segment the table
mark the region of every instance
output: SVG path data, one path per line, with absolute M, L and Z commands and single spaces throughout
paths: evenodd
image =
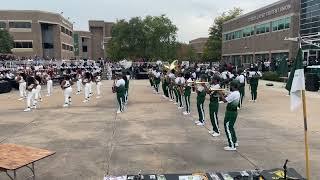
M 0 144 L 0 172 L 6 172 L 6 173 L 11 180 L 16 180 L 17 178 L 16 171 L 22 167 L 26 167 L 31 170 L 31 171 L 33 175 L 33 179 L 35 179 L 35 174 L 34 163 L 45 158 L 55 154 L 55 152 L 49 151 L 47 150 L 30 147 L 12 144 Z M 9 175 L 9 171 L 13 171 L 13 175 Z

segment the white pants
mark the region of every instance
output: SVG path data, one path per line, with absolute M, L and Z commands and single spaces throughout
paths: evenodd
M 64 90 L 64 103 L 70 105 L 71 100 L 72 88 L 73 87 L 69 87 L 65 89 Z
M 47 81 L 47 91 L 48 95 L 52 95 L 53 87 L 53 82 L 54 81 L 51 80 Z
M 94 83 L 90 82 L 89 85 L 89 91 L 90 97 L 92 94 L 92 84 Z
M 77 92 L 80 92 L 82 88 L 81 87 L 82 80 L 80 79 L 78 80 L 77 81 Z
M 33 106 L 34 101 L 34 97 L 36 92 L 36 89 L 32 89 L 32 91 L 28 91 L 27 96 L 27 107 L 30 108 L 31 107 L 31 103 Z
M 41 99 L 41 85 L 37 85 L 36 89 L 35 98 L 36 102 L 38 99 Z
M 24 83 L 19 83 L 19 87 L 20 97 L 22 98 L 26 97 L 27 93 L 26 92 L 26 82 L 22 82 Z
M 90 88 L 90 83 L 86 83 L 84 87 L 84 95 L 86 100 L 89 100 L 90 96 L 89 98 Z
M 97 96 L 100 96 L 101 92 L 101 87 L 102 83 L 100 82 L 99 82 L 96 84 Z

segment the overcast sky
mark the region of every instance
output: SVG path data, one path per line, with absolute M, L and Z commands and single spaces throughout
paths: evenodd
M 58 13 L 63 11 L 66 18 L 70 16 L 71 22 L 75 22 L 74 30 L 88 30 L 88 21 L 89 19 L 109 21 L 115 21 L 118 19 L 128 19 L 136 16 L 157 15 L 166 14 L 179 29 L 178 34 L 178 40 L 184 42 L 200 37 L 207 37 L 209 28 L 212 24 L 215 17 L 225 11 L 227 11 L 233 7 L 239 7 L 248 12 L 277 1 L 278 0 L 156 0 L 76 0 L 9 0 L 7 1 L 2 1 L 1 4 L 0 9 L 38 10 L 44 10 Z

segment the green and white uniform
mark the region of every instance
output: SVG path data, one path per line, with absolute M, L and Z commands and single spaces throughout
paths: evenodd
M 191 94 L 192 84 L 191 85 L 192 80 L 190 77 L 187 81 L 185 88 L 184 93 L 186 108 L 186 113 L 190 113 L 190 98 Z
M 204 105 L 206 94 L 205 89 L 202 85 L 198 85 L 197 88 L 197 108 L 199 116 L 199 121 L 202 123 L 206 122 L 205 121 L 205 116 Z
M 159 72 L 154 71 L 154 86 L 157 93 L 159 93 L 159 87 L 161 80 L 161 73 Z
M 119 108 L 118 110 L 122 112 L 124 111 L 124 107 L 125 93 L 125 84 L 126 84 L 124 79 L 120 78 L 122 79 L 117 80 L 116 85 L 117 100 L 118 102 Z
M 125 104 L 127 104 L 128 100 L 128 95 L 129 87 L 129 83 L 130 75 L 127 75 L 127 80 L 125 82 Z
M 165 97 L 168 98 L 169 98 L 169 85 L 168 76 L 167 75 L 163 75 L 162 80 L 162 89 Z
M 249 74 L 250 79 L 251 93 L 252 97 L 252 101 L 256 101 L 257 97 L 257 91 L 258 87 L 259 79 L 262 75 L 261 72 L 257 71 L 251 71 Z
M 233 91 L 226 97 L 226 101 L 228 102 L 226 109 L 224 121 L 224 124 L 225 132 L 227 136 L 229 147 L 234 148 L 235 148 L 235 143 L 237 143 L 237 139 L 236 134 L 234 127 L 237 117 L 238 113 L 237 112 L 237 108 L 240 101 L 240 92 L 238 91 Z
M 183 84 L 185 84 L 185 78 L 183 77 L 178 77 L 175 79 L 175 83 L 176 87 L 175 85 L 176 89 L 175 87 L 176 95 L 176 102 L 177 102 L 179 107 L 181 108 L 183 107 L 182 96 L 181 91 L 180 91 L 182 87 Z
M 238 76 L 237 75 L 236 79 L 239 83 L 240 100 L 239 106 L 237 107 L 241 108 L 243 103 L 243 99 L 245 95 L 245 76 L 242 74 Z
M 174 85 L 175 75 L 172 73 L 171 73 L 167 76 L 169 76 L 169 95 L 171 100 L 173 101 L 174 99 Z
M 211 124 L 212 122 L 213 130 L 214 132 L 220 134 L 219 124 L 218 119 L 219 101 L 219 94 L 216 92 L 211 92 L 210 97 L 209 109 Z M 210 88 L 215 89 L 220 89 L 220 85 L 218 84 L 214 85 L 213 83 L 210 87 Z

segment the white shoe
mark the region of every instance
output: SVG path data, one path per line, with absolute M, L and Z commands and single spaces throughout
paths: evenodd
M 23 111 L 26 112 L 30 112 L 32 110 L 29 108 L 27 108 Z
M 235 143 L 235 147 L 239 147 L 239 143 Z
M 63 107 L 69 107 L 69 105 L 68 104 L 64 104 Z
M 198 121 L 194 121 L 195 124 L 197 124 L 201 122 L 197 120 Z
M 217 133 L 215 132 L 211 134 L 213 137 L 217 137 L 220 136 L 220 133 Z
M 223 148 L 225 149 L 223 150 L 228 151 L 236 151 L 236 148 L 234 147 L 235 148 L 227 146 Z
M 173 104 L 177 105 L 179 103 L 175 102 Z
M 210 134 L 216 133 L 213 131 L 208 131 L 209 135 Z
M 83 103 L 87 103 L 88 101 L 89 100 L 84 100 Z
M 184 113 L 183 111 L 183 115 L 188 115 L 188 112 L 185 111 Z
M 161 96 L 166 99 L 167 97 L 164 95 Z
M 37 107 L 38 106 L 34 105 L 30 108 L 33 109 L 37 109 Z
M 51 95 L 47 94 L 46 96 L 49 97 Z
M 204 126 L 205 124 L 206 123 L 202 123 L 200 122 L 195 125 L 200 126 Z
M 249 102 L 253 102 L 253 100 L 249 100 Z
M 257 101 L 258 100 L 254 100 L 255 104 Z
M 25 98 L 19 98 L 18 100 L 20 101 L 24 99 Z
M 119 114 L 122 112 L 119 110 L 118 109 L 116 113 Z
M 239 106 L 238 108 L 237 106 L 237 110 L 240 110 Z
M 185 107 L 178 107 L 178 109 L 183 109 Z
M 173 100 L 171 99 L 168 101 L 173 102 Z
M 224 102 L 223 101 L 219 101 L 219 104 L 223 104 Z
M 96 96 L 96 99 L 100 99 L 100 96 Z

